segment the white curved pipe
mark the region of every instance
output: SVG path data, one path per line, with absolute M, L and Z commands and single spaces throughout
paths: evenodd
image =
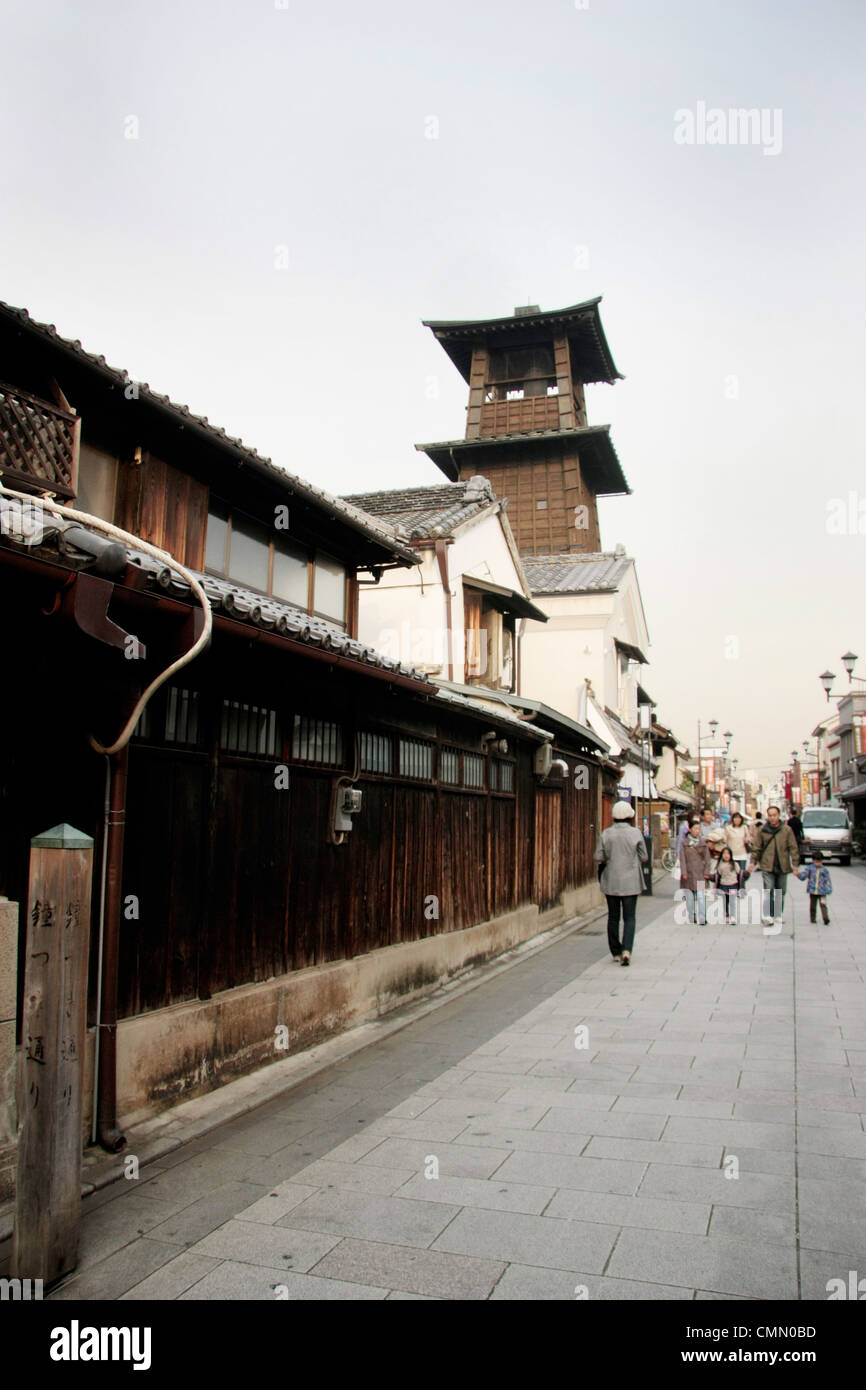
M 31 507 L 35 503 L 63 518 L 85 524 L 132 549 L 138 550 L 159 560 L 178 574 L 188 585 L 201 604 L 204 615 L 203 631 L 192 647 L 152 681 L 142 694 L 117 740 L 110 746 L 103 746 L 91 734 L 90 745 L 100 754 L 111 756 L 123 749 L 129 741 L 142 712 L 155 692 L 174 674 L 190 662 L 208 646 L 211 637 L 213 621 L 210 603 L 198 578 L 167 552 L 97 517 L 47 499 L 9 489 L 0 482 L 0 494 L 26 501 Z

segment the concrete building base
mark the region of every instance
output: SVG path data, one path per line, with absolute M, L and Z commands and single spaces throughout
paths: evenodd
M 595 881 L 564 893 L 558 904 L 543 913 L 533 904 L 472 927 L 380 949 L 354 958 L 297 971 L 264 982 L 228 989 L 207 1000 L 191 1001 L 121 1021 L 118 1028 L 118 1112 L 121 1128 L 133 1125 L 181 1100 L 187 1100 L 394 1009 L 433 990 L 476 965 L 492 959 L 598 906 L 603 898 Z M 92 1073 L 92 1033 L 88 1040 L 88 1070 Z

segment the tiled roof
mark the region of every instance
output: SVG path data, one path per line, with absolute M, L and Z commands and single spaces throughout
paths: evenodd
M 522 555 L 521 559 L 533 594 L 567 594 L 616 590 L 633 562 L 630 557 L 622 554 L 603 553 L 567 553 L 547 555 Z
M 602 326 L 599 311 L 601 296 L 560 309 L 543 311 L 536 306 L 526 306 L 509 316 L 485 320 L 423 321 L 440 342 L 468 383 L 470 378 L 472 349 L 475 342 L 489 339 L 497 346 L 497 341 L 518 342 L 530 335 L 553 337 L 556 332 L 565 332 L 569 339 L 573 364 L 578 368 L 585 382 L 612 382 L 623 377 L 615 366 Z
M 500 722 L 519 731 L 520 737 L 528 737 L 539 742 L 550 742 L 554 736 L 552 732 L 538 725 L 529 723 L 505 709 L 494 708 L 481 697 L 477 699 L 462 694 L 452 688 L 446 688 L 440 684 L 437 699 L 441 702 L 491 722 Z
M 581 470 L 590 489 L 596 495 L 627 495 L 630 490 L 611 439 L 609 425 L 590 425 L 528 431 L 516 430 L 494 435 L 481 435 L 468 439 L 441 441 L 415 445 L 416 449 L 425 453 L 449 477 L 456 480 L 460 470 L 471 458 L 475 467 L 483 468 L 485 456 L 492 462 L 502 462 L 506 455 L 524 457 L 527 445 L 547 448 L 561 442 L 575 446 L 580 457 Z
M 338 653 L 355 661 L 430 685 L 432 694 L 432 684 L 425 674 L 390 658 L 351 637 L 334 623 L 308 614 L 294 605 L 244 588 L 224 579 L 192 571 L 200 581 L 213 609 L 226 613 L 234 619 L 248 622 L 256 627 L 274 631 L 288 638 Z M 175 573 L 150 556 L 130 548 L 127 552 L 130 562 L 143 570 L 147 576 L 148 588 L 188 595 L 190 587 Z
M 447 484 L 349 495 L 344 500 L 378 517 L 409 541 L 450 535 L 467 521 L 486 512 L 496 500 L 489 482 L 486 478 L 474 478 L 467 481 Z
M 614 712 L 605 706 L 604 714 L 614 731 L 622 747 L 640 760 L 646 756 L 640 745 L 636 743 L 630 732 Z
M 410 564 L 417 563 L 418 557 L 386 524 L 280 467 L 237 438 L 190 411 L 188 406 L 175 403 L 167 396 L 152 390 L 147 383 L 137 383 L 138 399 L 168 413 L 186 428 L 195 427 L 214 444 L 235 455 L 236 461 L 246 463 L 271 476 L 291 490 L 369 538 L 378 542 Z M 25 331 L 69 353 L 117 386 L 125 388 L 132 381 L 126 371 L 108 365 L 104 356 L 97 356 L 86 351 L 79 340 L 69 340 L 58 334 L 55 327 L 31 319 L 27 310 L 0 302 L 0 320 L 14 321 Z

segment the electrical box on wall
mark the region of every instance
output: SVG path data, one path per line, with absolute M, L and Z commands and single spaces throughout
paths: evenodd
M 333 829 L 335 833 L 343 833 L 352 830 L 352 816 L 359 813 L 362 807 L 363 793 L 359 790 L 346 785 L 339 787 L 335 801 L 335 807 Z
M 545 742 L 536 752 L 534 762 L 534 770 L 536 775 L 543 778 L 547 777 L 551 769 L 553 758 L 551 745 Z

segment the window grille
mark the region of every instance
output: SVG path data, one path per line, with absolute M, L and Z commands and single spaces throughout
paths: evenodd
M 514 792 L 514 767 L 512 763 L 497 759 L 493 759 L 490 768 L 490 777 L 491 789 L 502 792 Z
M 193 744 L 198 743 L 199 713 L 199 692 L 174 687 L 168 689 L 165 716 L 165 742 Z
M 484 785 L 484 757 L 478 754 L 463 752 L 463 784 L 468 787 L 482 789 Z
M 391 774 L 393 770 L 393 745 L 391 737 L 387 735 L 362 732 L 359 736 L 360 750 L 360 766 L 362 772 L 373 772 L 385 774 Z
M 400 738 L 399 743 L 399 770 L 401 776 L 417 779 L 432 779 L 433 767 L 433 750 L 432 745 L 417 740 Z
M 439 774 L 440 782 L 451 785 L 460 785 L 460 751 L 452 748 L 444 748 L 440 751 Z
M 343 743 L 342 730 L 338 724 L 301 715 L 294 715 L 292 755 L 296 759 L 332 766 L 343 766 Z
M 222 705 L 220 736 L 220 746 L 226 751 L 255 756 L 276 757 L 281 742 L 276 711 L 232 700 L 224 699 Z
M 136 738 L 149 739 L 152 733 L 151 706 L 149 703 L 141 713 L 135 727 L 133 736 Z

